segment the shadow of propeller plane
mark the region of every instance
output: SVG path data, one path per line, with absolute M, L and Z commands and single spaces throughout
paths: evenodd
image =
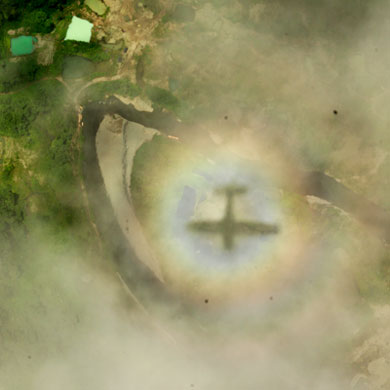
M 243 194 L 247 192 L 247 188 L 242 186 L 232 184 L 216 189 L 217 194 L 225 194 L 227 201 L 224 215 L 221 220 L 213 221 L 206 220 L 204 221 L 193 221 L 188 224 L 188 228 L 192 231 L 202 233 L 208 233 L 221 234 L 223 239 L 223 245 L 225 250 L 230 250 L 234 249 L 234 240 L 236 235 L 264 235 L 275 234 L 279 232 L 278 226 L 276 225 L 252 221 L 237 221 L 234 216 L 234 211 L 233 209 L 235 196 Z

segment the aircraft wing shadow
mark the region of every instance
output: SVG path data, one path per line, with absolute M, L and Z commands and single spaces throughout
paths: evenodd
M 239 221 L 241 222 L 236 222 L 234 226 L 234 232 L 237 234 L 253 235 L 258 234 L 274 234 L 278 233 L 280 229 L 277 225 L 247 221 Z

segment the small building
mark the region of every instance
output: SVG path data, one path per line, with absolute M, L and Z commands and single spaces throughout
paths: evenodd
M 84 42 L 90 42 L 92 33 L 91 31 L 93 26 L 93 24 L 86 20 L 73 16 L 72 21 L 68 28 L 65 40 L 72 40 Z
M 26 55 L 31 54 L 34 50 L 35 49 L 34 45 L 37 41 L 36 37 L 22 35 L 16 38 L 12 38 L 11 41 L 11 49 L 12 55 L 17 56 Z

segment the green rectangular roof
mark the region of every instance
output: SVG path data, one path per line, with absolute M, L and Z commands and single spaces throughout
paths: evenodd
M 90 42 L 91 36 L 91 32 L 93 25 L 93 24 L 86 20 L 73 16 L 72 21 L 68 28 L 65 40 L 72 40 L 84 42 Z
M 14 56 L 17 56 L 30 54 L 34 51 L 34 47 L 33 43 L 38 41 L 37 40 L 37 39 L 31 36 L 19 36 L 21 37 L 13 38 L 11 40 L 11 51 Z

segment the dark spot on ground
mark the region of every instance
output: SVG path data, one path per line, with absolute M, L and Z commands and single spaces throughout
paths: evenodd
M 31 359 L 31 355 L 28 355 L 28 359 Z
M 333 110 L 333 114 L 336 115 L 338 115 L 338 111 L 337 110 Z
M 210 300 L 206 299 L 203 301 L 207 304 L 209 301 Z
M 224 115 L 224 119 L 227 120 L 228 118 L 227 114 L 225 117 Z
M 269 299 L 272 300 L 273 300 L 273 296 L 270 296 Z

